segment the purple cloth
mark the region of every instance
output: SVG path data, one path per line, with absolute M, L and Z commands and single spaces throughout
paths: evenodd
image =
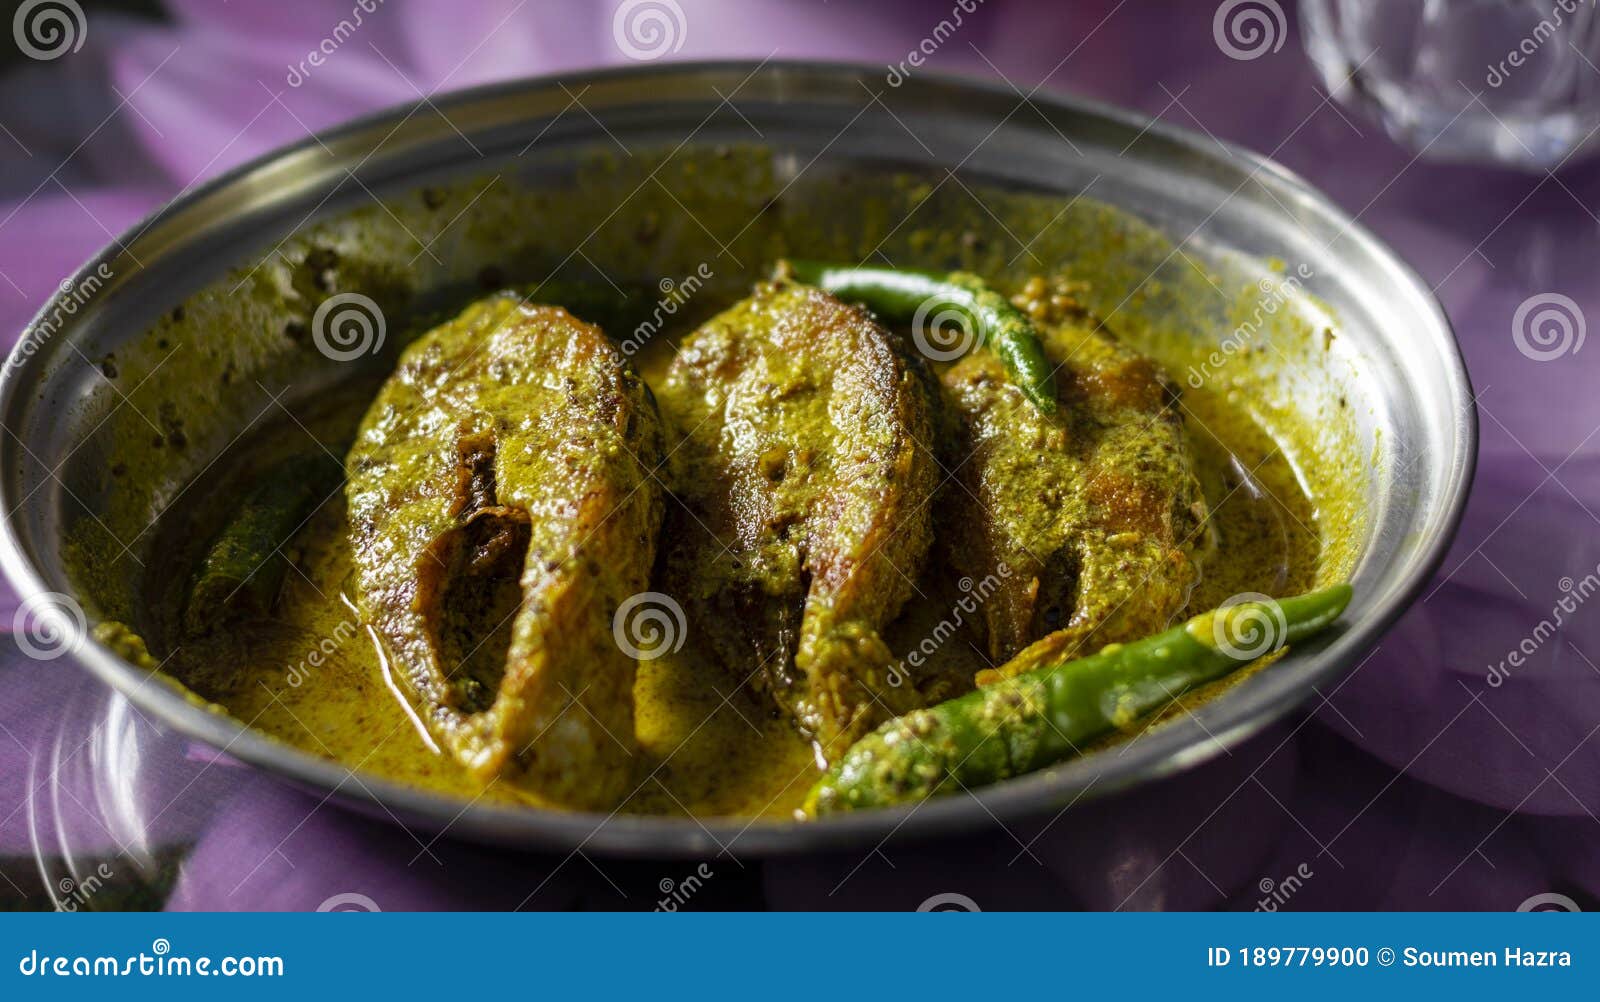
M 338 809 L 154 728 L 63 661 L 34 664 L 15 656 L 0 671 L 0 856 L 40 853 L 49 875 L 111 853 L 162 889 L 171 908 L 460 907 L 637 908 L 657 907 L 914 908 L 936 894 L 964 894 L 982 907 L 1509 909 L 1549 891 L 1589 904 L 1600 897 L 1600 617 L 1581 608 L 1534 644 L 1535 627 L 1600 564 L 1600 410 L 1594 349 L 1540 363 L 1517 350 L 1512 317 L 1530 295 L 1559 292 L 1600 317 L 1600 291 L 1591 279 L 1599 245 L 1600 168 L 1578 166 L 1551 177 L 1417 161 L 1372 123 L 1327 103 L 1296 40 L 1250 61 L 1228 58 L 1212 40 L 1214 6 L 989 0 L 928 61 L 933 68 L 1005 77 L 1020 88 L 1083 93 L 1265 152 L 1309 178 L 1393 245 L 1437 290 L 1458 332 L 1480 398 L 1481 468 L 1464 527 L 1436 582 L 1369 660 L 1320 704 L 1195 771 L 1030 824 L 957 840 L 765 863 L 619 861 L 497 852 L 422 836 Z M 430 92 L 534 73 L 629 62 L 613 36 L 613 3 L 379 4 L 353 36 L 293 87 L 285 80 L 355 4 L 350 1 L 221 4 L 172 0 L 173 22 L 161 26 L 91 10 L 87 45 L 52 62 L 21 61 L 0 85 L 0 327 L 14 333 L 73 267 L 158 202 L 269 148 L 363 113 Z M 898 63 L 952 7 L 943 1 L 830 6 L 793 0 L 683 0 L 675 58 L 829 58 Z M 1533 648 L 1520 667 L 1496 669 L 1519 645 Z M 28 893 L 11 867 L 0 896 Z

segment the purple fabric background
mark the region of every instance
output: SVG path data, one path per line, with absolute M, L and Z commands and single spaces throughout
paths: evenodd
M 1368 661 L 1308 711 L 1194 772 L 1033 825 L 961 840 L 763 864 L 720 857 L 684 907 L 913 908 L 935 893 L 960 892 L 985 908 L 1250 908 L 1275 895 L 1283 908 L 1512 909 L 1534 894 L 1557 891 L 1584 905 L 1600 898 L 1600 619 L 1582 607 L 1498 687 L 1486 673 L 1531 633 L 1569 586 L 1600 564 L 1600 402 L 1595 349 L 1539 363 L 1519 352 L 1512 336 L 1516 308 L 1533 294 L 1561 293 L 1600 317 L 1600 169 L 1574 164 L 1555 176 L 1433 164 L 1390 142 L 1379 127 L 1327 102 L 1296 39 L 1252 61 L 1229 59 L 1212 41 L 1212 4 L 989 0 L 930 61 L 931 66 L 1090 95 L 1266 152 L 1321 187 L 1394 246 L 1436 289 L 1456 326 L 1479 395 L 1482 459 L 1468 517 L 1436 583 Z M 355 6 L 348 0 L 242 3 L 170 0 L 173 22 L 159 25 L 90 10 L 86 45 L 53 61 L 16 60 L 0 84 L 0 320 L 8 342 L 79 262 L 162 201 L 248 158 L 319 128 L 435 90 L 628 60 L 612 39 L 612 2 L 426 4 L 389 0 L 299 88 L 284 76 Z M 696 870 L 693 864 L 510 854 L 428 839 L 343 811 L 163 734 L 64 661 L 33 664 L 12 651 L 0 682 L 0 857 L 38 853 L 58 890 L 105 856 L 121 878 L 172 886 L 169 908 L 314 908 L 336 894 L 363 894 L 381 908 L 649 908 Z M 763 57 L 899 61 L 951 7 L 946 2 L 813 3 L 800 0 L 684 0 L 684 45 L 670 58 Z M 23 868 L 0 868 L 0 902 L 41 894 Z

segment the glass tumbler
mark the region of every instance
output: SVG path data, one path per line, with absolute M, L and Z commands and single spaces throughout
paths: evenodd
M 1548 170 L 1592 154 L 1600 145 L 1600 13 L 1594 0 L 1301 0 L 1301 27 L 1306 48 L 1331 95 L 1378 121 L 1398 141 L 1429 158 L 1503 164 L 1537 170 Z

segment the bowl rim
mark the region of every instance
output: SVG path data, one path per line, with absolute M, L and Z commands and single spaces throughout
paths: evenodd
M 1439 343 L 1456 445 L 1438 502 L 1444 513 L 1437 530 L 1385 605 L 1296 651 L 1318 655 L 1314 671 L 1302 671 L 1300 684 L 1247 701 L 1237 689 L 1137 737 L 1144 751 L 1105 768 L 1087 769 L 1107 755 L 1103 751 L 980 789 L 924 802 L 799 822 L 728 817 L 685 818 L 567 811 L 468 801 L 369 773 L 300 750 L 199 704 L 87 635 L 70 656 L 140 709 L 183 736 L 355 809 L 387 816 L 417 830 L 518 848 L 665 858 L 730 854 L 747 858 L 842 849 L 906 838 L 967 832 L 1058 809 L 1188 769 L 1240 743 L 1304 702 L 1316 687 L 1348 673 L 1411 605 L 1439 568 L 1461 524 L 1477 461 L 1479 422 L 1471 382 L 1452 324 L 1434 292 L 1415 270 L 1358 220 L 1290 169 L 1247 148 L 1076 94 L 1057 92 L 1027 98 L 1044 109 L 1099 119 L 1160 138 L 1205 161 L 1226 160 L 1289 191 L 1318 214 L 1341 222 L 1341 233 L 1418 294 L 1435 322 L 1427 334 Z M 874 64 L 847 61 L 738 59 L 652 63 L 518 77 L 392 105 L 271 149 L 163 202 L 107 244 L 68 279 L 78 284 L 120 254 L 122 245 L 186 208 L 288 157 L 316 149 L 384 123 L 407 119 L 430 105 L 444 111 L 528 91 L 641 77 L 782 73 L 850 79 L 881 75 Z M 50 590 L 22 545 L 17 525 L 20 509 L 7 478 L 0 477 L 0 567 L 23 600 Z M 19 441 L 8 422 L 47 353 L 19 359 L 29 332 L 48 319 L 54 295 L 33 316 L 0 372 L 0 417 L 9 433 L 0 442 L 0 461 L 15 459 Z M 962 74 L 921 71 L 907 84 L 970 91 L 993 99 L 1018 96 L 1002 81 Z

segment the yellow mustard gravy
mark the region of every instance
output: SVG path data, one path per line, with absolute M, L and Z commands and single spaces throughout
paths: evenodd
M 453 796 L 546 806 L 508 780 L 480 783 L 438 748 L 351 602 L 344 497 L 336 495 L 319 509 L 285 553 L 294 562 L 272 621 L 247 622 L 180 647 L 167 667 L 172 674 L 243 722 L 292 746 L 369 773 Z M 792 818 L 820 770 L 813 750 L 790 723 L 737 683 L 697 645 L 691 628 L 683 648 L 640 663 L 635 689 L 636 725 L 641 752 L 635 790 L 622 809 L 641 814 Z M 1184 614 L 1209 608 L 1240 592 L 1297 593 L 1315 584 L 1321 546 L 1318 513 L 1278 444 L 1237 400 L 1202 387 L 1183 393 L 1187 430 L 1218 541 Z M 970 676 L 990 665 L 962 629 L 974 601 L 942 580 L 936 564 L 922 582 L 929 601 L 915 600 L 885 634 L 893 650 L 903 658 L 917 651 L 927 669 Z M 658 380 L 673 351 L 672 338 L 663 334 L 634 359 L 646 380 Z M 1187 695 L 1180 706 L 1204 700 L 1247 672 Z M 357 420 L 363 399 L 329 426 Z

